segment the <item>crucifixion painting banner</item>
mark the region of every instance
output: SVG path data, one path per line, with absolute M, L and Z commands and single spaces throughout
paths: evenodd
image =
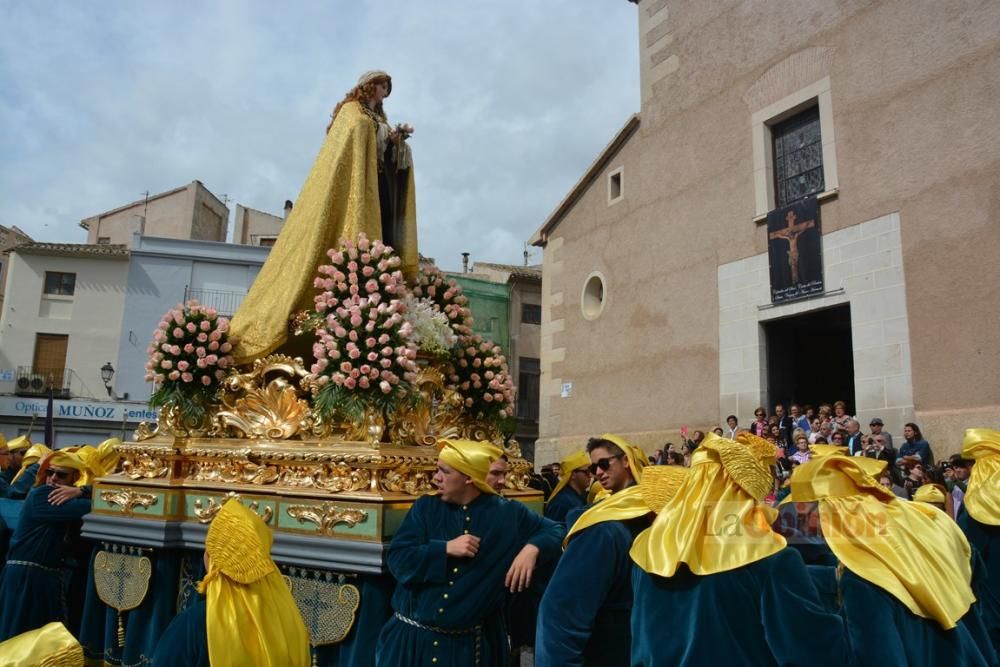
M 777 304 L 822 295 L 824 290 L 820 217 L 818 203 L 815 197 L 808 197 L 787 206 L 773 210 L 767 215 L 768 247 L 772 304 Z

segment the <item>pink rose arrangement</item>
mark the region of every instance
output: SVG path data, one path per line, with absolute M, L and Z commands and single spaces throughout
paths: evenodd
M 311 376 L 319 388 L 314 405 L 325 416 L 340 414 L 354 420 L 360 420 L 369 407 L 389 412 L 417 395 L 410 390 L 416 371 L 416 346 L 410 339 L 411 325 L 404 321 L 404 299 L 409 293 L 400 270 L 401 261 L 392 248 L 379 240 L 371 241 L 362 233 L 356 242 L 343 238 L 339 248 L 328 250 L 330 263 L 320 266 L 313 285 L 320 291 L 315 298 L 315 311 L 310 316 L 316 338 L 313 347 L 314 362 L 310 368 Z
M 495 422 L 513 416 L 514 387 L 508 371 L 505 358 L 500 347 L 476 334 L 461 336 L 454 351 L 447 375 L 449 386 L 462 396 L 466 411 L 475 419 Z
M 468 303 L 468 298 L 464 295 L 462 287 L 453 279 L 449 278 L 436 267 L 423 267 L 412 290 L 415 297 L 427 299 L 433 303 L 439 311 L 445 314 L 454 333 L 459 337 L 472 335 L 473 318 Z
M 220 317 L 215 309 L 202 306 L 195 299 L 179 305 L 164 314 L 153 334 L 153 339 L 147 350 L 148 356 L 145 379 L 158 385 L 149 402 L 150 407 L 177 406 L 186 417 L 199 418 L 203 415 L 207 404 L 214 401 L 219 387 L 233 361 L 232 350 L 233 345 L 228 336 L 229 322 L 227 318 Z

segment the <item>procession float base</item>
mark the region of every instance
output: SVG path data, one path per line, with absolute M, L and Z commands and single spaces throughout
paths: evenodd
M 198 598 L 194 587 L 205 571 L 201 560 L 209 524 L 227 500 L 235 498 L 256 512 L 274 532 L 272 555 L 285 576 L 311 633 L 315 665 L 374 665 L 374 648 L 379 631 L 391 613 L 392 578 L 385 571 L 384 552 L 411 505 L 419 496 L 434 490 L 431 480 L 436 469 L 438 437 L 490 439 L 503 447 L 500 434 L 486 425 L 469 422 L 442 391 L 441 373 L 431 366 L 423 367 L 418 385 L 427 400 L 414 409 L 391 415 L 368 414 L 357 424 L 326 424 L 311 410 L 301 379 L 306 376 L 299 360 L 282 357 L 259 361 L 250 372 L 231 376 L 221 403 L 197 423 L 185 423 L 166 409 L 157 425 L 141 425 L 134 441 L 120 445 L 121 472 L 98 480 L 93 490 L 93 510 L 84 520 L 82 535 L 96 543 L 90 564 L 80 636 L 90 664 L 148 665 L 158 639 L 172 618 Z M 516 442 L 503 448 L 511 462 L 504 495 L 542 512 L 542 495 L 526 486 L 531 465 L 522 458 Z

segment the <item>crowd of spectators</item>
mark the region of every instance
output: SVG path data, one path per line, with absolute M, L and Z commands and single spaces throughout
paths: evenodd
M 774 491 L 769 500 L 777 505 L 788 493 L 788 481 L 795 467 L 810 460 L 812 454 L 809 446 L 820 444 L 844 446 L 852 456 L 864 456 L 889 462 L 879 480 L 899 497 L 912 500 L 919 487 L 935 484 L 946 498 L 946 510 L 953 517 L 958 515 L 972 463 L 956 455 L 936 464 L 932 449 L 916 423 L 906 423 L 903 432 L 895 437 L 885 429 L 884 421 L 880 417 L 871 418 L 866 432 L 859 420 L 849 414 L 844 401 L 818 406 L 791 404 L 787 411 L 782 404 L 776 405 L 770 415 L 765 407 L 757 408 L 749 425 L 743 426 L 736 415 L 729 415 L 724 425 L 713 428 L 715 434 L 732 439 L 741 431 L 747 431 L 771 442 L 778 447 L 778 459 L 774 468 Z M 656 465 L 689 465 L 691 456 L 704 438 L 703 431 L 682 429 L 678 442 L 668 442 L 649 456 L 649 463 Z M 556 471 L 549 474 L 556 480 L 559 475 Z

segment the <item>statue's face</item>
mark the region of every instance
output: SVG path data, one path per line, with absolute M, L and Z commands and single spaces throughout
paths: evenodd
M 375 104 L 381 103 L 389 94 L 389 83 L 386 81 L 375 83 L 374 88 L 372 103 Z

